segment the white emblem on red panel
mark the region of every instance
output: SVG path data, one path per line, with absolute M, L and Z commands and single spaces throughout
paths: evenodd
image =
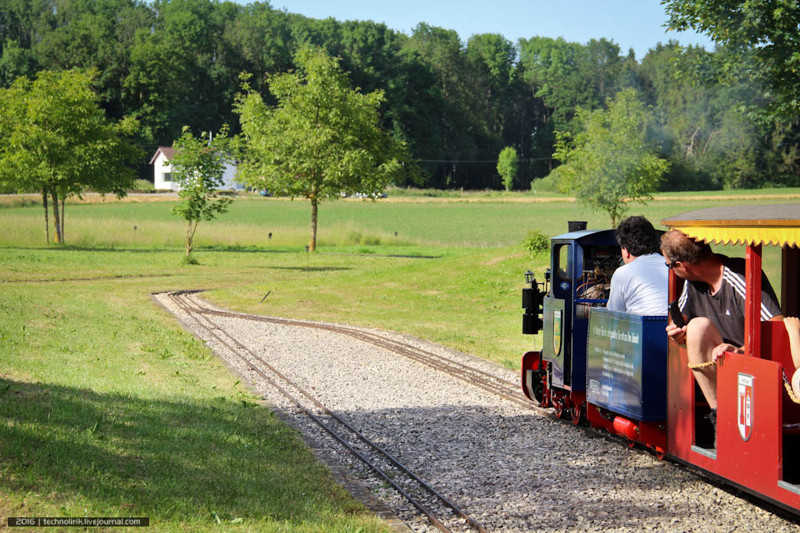
M 748 374 L 738 373 L 738 396 L 737 419 L 738 427 L 741 438 L 745 441 L 749 440 L 752 432 L 753 418 L 753 385 L 754 377 Z

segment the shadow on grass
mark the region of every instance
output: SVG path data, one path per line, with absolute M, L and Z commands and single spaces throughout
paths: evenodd
M 26 246 L 14 246 L 0 247 L 0 250 L 9 250 L 71 252 L 89 252 L 96 253 L 100 252 L 111 253 L 169 254 L 173 253 L 177 255 L 186 253 L 183 249 L 157 247 L 145 248 L 109 246 L 105 247 L 92 246 L 88 247 L 67 244 L 65 245 L 53 245 L 44 247 Z M 233 245 L 229 246 L 220 246 L 198 247 L 194 249 L 193 253 L 221 253 L 272 254 L 292 254 L 314 256 L 299 248 L 277 249 L 260 248 L 255 246 L 244 246 Z M 330 251 L 326 249 L 319 252 L 325 255 L 344 255 L 416 259 L 438 259 L 442 256 L 408 254 L 378 254 L 370 251 L 362 252 L 344 252 Z
M 270 521 L 313 524 L 328 516 L 353 512 L 340 489 L 329 484 L 326 471 L 313 462 L 294 431 L 279 423 L 272 412 L 244 399 L 238 402 L 220 398 L 203 402 L 151 400 L 70 387 L 20 382 L 0 378 L 0 482 L 3 492 L 24 500 L 25 514 L 47 515 L 55 511 L 68 516 L 84 515 L 86 506 L 109 516 L 151 516 L 151 525 L 167 522 L 213 524 L 215 520 Z
M 10 250 L 73 252 L 137 253 L 146 254 L 164 253 L 185 254 L 184 248 L 151 247 L 107 246 L 84 246 L 69 244 L 58 245 L 53 243 L 52 245 L 39 247 L 33 246 L 9 246 L 0 248 Z M 192 251 L 197 252 L 207 253 L 217 252 L 246 253 L 294 254 L 306 253 L 301 249 L 272 249 L 253 247 L 244 247 L 232 246 L 230 247 L 197 247 Z
M 284 270 L 306 272 L 317 272 L 338 271 L 342 271 L 353 270 L 349 267 L 325 267 L 321 266 L 317 267 L 303 266 L 277 266 L 271 265 L 267 267 L 270 270 Z

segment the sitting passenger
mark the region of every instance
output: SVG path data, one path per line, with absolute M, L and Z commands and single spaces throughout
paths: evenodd
M 686 280 L 679 301 L 679 306 L 687 324 L 680 328 L 670 322 L 666 329 L 669 339 L 686 346 L 690 367 L 711 409 L 708 417 L 715 427 L 717 401 L 716 366 L 706 364 L 718 359 L 726 351 L 743 353 L 744 338 L 745 280 L 745 260 L 715 254 L 708 244 L 694 240 L 677 230 L 670 230 L 661 237 L 661 250 L 669 268 L 679 277 Z M 761 320 L 779 320 L 783 318 L 777 299 L 765 275 L 762 271 Z
M 612 310 L 642 315 L 666 315 L 668 306 L 668 271 L 659 252 L 659 235 L 646 217 L 634 216 L 621 221 L 616 230 L 616 237 L 621 249 L 624 265 L 618 268 L 612 276 L 607 307 Z

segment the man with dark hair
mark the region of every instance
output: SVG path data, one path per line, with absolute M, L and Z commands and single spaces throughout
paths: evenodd
M 678 230 L 670 230 L 661 237 L 661 251 L 668 267 L 679 277 L 686 280 L 678 303 L 686 324 L 682 328 L 670 323 L 666 329 L 669 339 L 686 346 L 689 364 L 711 410 L 708 417 L 716 427 L 717 390 L 716 381 L 716 366 L 707 364 L 715 361 L 727 351 L 743 354 L 744 336 L 745 283 L 745 260 L 741 258 L 731 258 L 713 252 L 707 243 L 695 241 Z M 782 320 L 783 316 L 774 292 L 767 278 L 762 271 L 761 320 Z
M 632 216 L 621 221 L 616 230 L 616 237 L 621 249 L 624 265 L 616 270 L 611 278 L 610 294 L 607 306 L 609 309 L 642 315 L 666 315 L 668 306 L 668 271 L 659 252 L 659 239 L 658 234 L 652 225 L 646 218 L 639 216 Z

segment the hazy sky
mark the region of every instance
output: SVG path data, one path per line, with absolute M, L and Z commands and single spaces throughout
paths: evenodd
M 464 43 L 474 33 L 498 33 L 513 42 L 535 36 L 562 37 L 568 41 L 586 43 L 591 39 L 604 37 L 618 44 L 624 55 L 632 47 L 639 60 L 659 42 L 665 43 L 672 38 L 684 45 L 699 44 L 710 50 L 714 49 L 713 43 L 705 36 L 689 33 L 666 32 L 664 25 L 667 19 L 664 9 L 659 0 L 500 0 L 488 1 L 466 0 L 269 0 L 272 7 L 314 18 L 334 18 L 340 21 L 351 20 L 370 20 L 384 23 L 390 28 L 410 35 L 414 27 L 420 22 L 447 29 L 456 30 Z M 250 0 L 236 0 L 246 5 Z

